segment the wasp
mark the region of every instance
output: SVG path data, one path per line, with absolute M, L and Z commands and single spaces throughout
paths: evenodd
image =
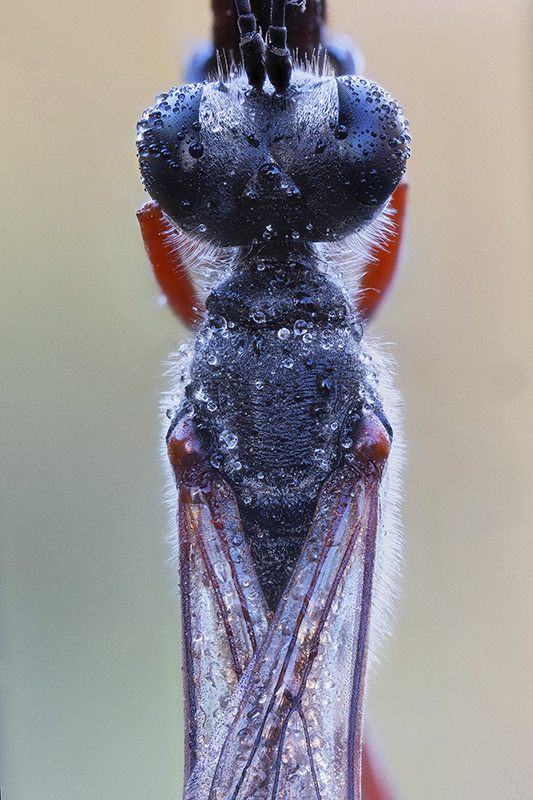
M 238 0 L 220 19 L 239 33 L 236 47 L 225 45 L 202 66 L 204 74 L 215 68 L 215 77 L 172 88 L 144 113 L 138 127 L 138 155 L 144 186 L 153 199 L 139 213 L 146 248 L 162 290 L 180 318 L 195 328 L 195 339 L 183 349 L 167 411 L 170 423 L 165 442 L 177 495 L 177 534 L 182 612 L 185 712 L 187 734 L 184 800 L 358 800 L 370 797 L 372 778 L 361 779 L 364 696 L 367 667 L 386 625 L 399 559 L 397 507 L 401 430 L 387 359 L 365 333 L 365 323 L 376 310 L 392 276 L 399 243 L 391 210 L 391 196 L 400 218 L 406 194 L 402 180 L 409 152 L 408 126 L 398 102 L 376 84 L 352 73 L 350 57 L 332 47 L 300 62 L 291 55 L 284 0 L 252 10 L 249 0 Z M 347 283 L 342 274 L 359 269 L 359 283 Z

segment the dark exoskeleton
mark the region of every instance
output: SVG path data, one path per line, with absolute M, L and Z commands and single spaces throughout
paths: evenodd
M 178 488 L 178 519 L 184 635 L 185 690 L 189 732 L 186 798 L 334 800 L 360 797 L 360 755 L 363 699 L 370 625 L 378 582 L 387 583 L 386 538 L 390 533 L 379 499 L 393 434 L 383 399 L 379 363 L 364 340 L 361 317 L 327 257 L 334 243 L 362 229 L 382 212 L 405 171 L 409 139 L 403 113 L 392 97 L 366 78 L 322 76 L 308 69 L 291 70 L 278 2 L 273 9 L 267 51 L 245 6 L 238 8 L 245 70 L 216 81 L 181 86 L 161 95 L 139 123 L 139 158 L 145 187 L 172 223 L 191 238 L 232 249 L 228 267 L 208 291 L 205 320 L 198 331 L 189 362 L 182 368 L 177 402 L 169 413 L 168 449 Z

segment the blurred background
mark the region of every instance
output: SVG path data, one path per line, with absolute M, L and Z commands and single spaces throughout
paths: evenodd
M 108 2 L 23 1 L 10 7 L 1 29 L 2 118 L 1 311 L 2 438 L 0 592 L 1 776 L 4 800 L 173 800 L 181 795 L 182 736 L 178 607 L 162 497 L 164 478 L 159 456 L 158 396 L 165 387 L 162 363 L 185 332 L 159 302 L 136 227 L 135 210 L 145 200 L 138 178 L 134 146 L 136 118 L 158 93 L 179 82 L 182 57 L 211 30 L 207 0 Z M 369 709 L 403 800 L 527 800 L 533 796 L 533 672 L 532 263 L 532 6 L 530 0 L 331 0 L 330 27 L 355 37 L 367 57 L 367 73 L 400 98 L 412 125 L 411 208 L 403 272 L 374 330 L 393 345 L 404 399 L 408 452 L 405 493 L 405 563 L 396 629 L 370 686 Z

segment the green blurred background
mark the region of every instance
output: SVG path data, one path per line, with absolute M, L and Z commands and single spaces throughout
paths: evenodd
M 161 364 L 184 331 L 158 302 L 135 222 L 135 209 L 143 202 L 134 153 L 135 122 L 157 93 L 178 82 L 181 57 L 210 32 L 207 2 L 23 2 L 11 6 L 1 28 L 2 120 L 2 302 L 1 653 L 1 774 L 4 800 L 172 800 L 180 796 L 181 731 L 178 605 L 166 538 L 158 401 L 165 384 Z M 375 329 L 394 344 L 405 408 L 408 450 L 404 515 L 407 543 L 397 627 L 371 684 L 369 706 L 403 799 L 412 800 L 527 800 L 533 796 L 533 673 L 532 310 L 532 6 L 530 0 L 331 0 L 331 27 L 356 37 L 367 57 L 367 73 L 400 97 L 413 127 L 411 218 L 403 274 Z

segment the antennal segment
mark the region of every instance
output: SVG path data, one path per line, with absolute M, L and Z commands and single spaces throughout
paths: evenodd
M 266 64 L 266 72 L 277 93 L 283 93 L 289 86 L 292 72 L 292 62 L 287 45 L 287 29 L 285 25 L 285 14 L 286 0 L 272 0 L 270 25 L 267 35 Z
M 265 43 L 257 28 L 257 21 L 251 9 L 250 0 L 234 0 L 238 17 L 237 22 L 240 34 L 240 49 L 243 63 L 250 85 L 257 90 L 262 89 L 266 77 L 265 62 Z

